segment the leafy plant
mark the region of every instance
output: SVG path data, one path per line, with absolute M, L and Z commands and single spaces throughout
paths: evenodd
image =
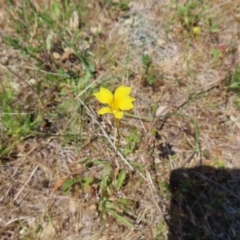
M 203 12 L 203 8 L 201 6 L 199 1 L 191 1 L 187 3 L 188 4 L 178 6 L 177 10 L 177 14 L 178 18 L 182 25 L 184 29 L 185 29 L 190 32 L 194 31 L 193 30 L 193 27 L 198 26 L 199 23 L 202 17 Z
M 235 91 L 239 93 L 240 93 L 240 64 L 237 64 L 235 71 L 232 77 L 231 82 L 229 86 L 230 89 Z
M 114 196 L 116 192 L 120 190 L 123 186 L 125 181 L 126 181 L 127 175 L 125 170 L 121 169 L 117 175 L 118 176 L 114 176 L 113 171 L 110 165 L 110 163 L 106 163 L 104 166 L 103 173 L 100 184 L 100 199 L 98 207 L 99 212 L 101 217 L 105 214 L 109 215 L 116 219 L 118 221 L 126 226 L 133 228 L 134 228 L 134 226 L 124 215 L 124 213 L 129 211 L 128 208 L 130 202 L 128 199 L 118 198 Z
M 109 7 L 111 7 L 116 10 L 123 11 L 124 11 L 128 10 L 129 6 L 129 2 L 131 1 L 127 0 L 121 0 L 117 1 L 107 0 L 103 0 L 104 4 Z
M 74 177 L 70 179 L 67 179 L 62 186 L 62 190 L 65 195 L 69 194 L 69 193 L 74 186 L 74 185 L 79 184 L 81 187 L 84 193 L 87 193 L 91 191 L 91 185 L 94 181 L 94 177 L 92 176 L 87 176 L 85 177 L 81 177 L 83 178 L 78 177 Z
M 137 149 L 139 142 L 140 144 L 141 139 L 137 130 L 138 129 L 133 129 L 135 130 L 130 131 L 130 135 L 127 137 L 126 138 L 127 143 L 124 150 L 124 154 L 127 155 L 130 153 L 135 152 L 133 151 Z
M 35 115 L 33 112 L 29 112 L 22 110 L 20 106 L 16 105 L 16 97 L 17 93 L 6 80 L 0 86 L 0 101 L 1 109 L 0 116 L 1 132 L 2 136 L 6 141 L 0 141 L 0 152 L 3 153 L 7 144 L 7 138 L 12 142 L 10 139 L 15 139 L 16 142 L 22 138 L 31 135 L 34 130 L 40 125 L 42 121 L 42 117 L 40 113 Z
M 156 81 L 156 75 L 154 69 L 154 68 L 151 57 L 147 54 L 144 54 L 142 57 L 142 63 L 144 67 L 144 72 L 143 76 L 146 81 L 148 85 L 153 85 Z
M 240 107 L 240 64 L 238 64 L 237 63 L 236 68 L 231 78 L 230 84 L 229 85 L 229 89 L 233 91 L 237 94 L 234 102 L 237 107 Z
M 151 57 L 147 54 L 144 54 L 142 57 L 142 63 L 146 69 L 146 71 L 151 67 L 152 63 Z
M 211 49 L 211 54 L 213 58 L 218 58 L 222 56 L 221 52 L 217 49 L 213 49 L 215 48 Z
M 99 210 L 101 214 L 100 216 L 102 216 L 103 213 L 106 213 L 114 218 L 119 222 L 126 226 L 131 227 L 129 228 L 134 228 L 134 226 L 131 222 L 126 219 L 128 218 L 123 217 L 122 214 L 126 209 L 128 207 L 129 203 L 127 199 L 117 199 L 116 201 L 112 201 L 107 198 L 102 198 L 100 201 L 99 206 Z

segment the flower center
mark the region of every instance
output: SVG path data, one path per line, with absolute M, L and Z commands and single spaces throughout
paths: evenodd
M 113 101 L 110 105 L 113 110 L 119 111 L 118 105 L 115 100 L 114 98 Z

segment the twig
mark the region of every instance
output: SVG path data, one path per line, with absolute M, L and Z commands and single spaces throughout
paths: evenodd
M 39 166 L 37 166 L 32 172 L 29 177 L 20 190 L 19 190 L 14 199 L 15 202 L 23 190 L 29 182 L 30 180 L 37 170 Z
M 5 225 L 5 227 L 17 221 L 21 221 L 26 220 L 31 218 L 35 218 L 32 216 L 21 216 L 16 218 L 15 218 L 8 221 Z
M 1 203 L 5 203 L 4 202 L 7 197 L 9 193 L 12 188 L 12 184 L 10 183 L 9 182 L 8 187 L 4 195 L 0 201 Z
M 90 84 L 85 88 L 83 88 L 85 89 L 81 91 L 75 98 L 76 99 L 80 97 L 82 95 L 90 88 L 96 84 L 97 84 L 98 81 L 102 79 L 101 78 L 105 75 L 105 73 L 101 75 L 95 80 L 95 81 Z

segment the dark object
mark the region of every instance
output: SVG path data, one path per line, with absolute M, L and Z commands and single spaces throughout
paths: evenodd
M 175 153 L 172 148 L 172 145 L 169 143 L 160 143 L 157 147 L 157 148 L 159 152 L 159 157 L 162 158 L 168 158 L 170 156 L 174 155 Z
M 202 166 L 190 169 L 179 169 L 172 171 L 170 178 L 171 191 L 172 195 L 170 209 L 169 232 L 169 240 L 235 240 L 240 239 L 240 170 L 228 169 L 217 169 L 206 166 Z

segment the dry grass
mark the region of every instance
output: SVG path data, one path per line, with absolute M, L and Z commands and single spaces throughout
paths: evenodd
M 132 239 L 238 239 L 240 235 L 239 202 L 239 164 L 240 128 L 237 92 L 228 90 L 240 59 L 240 7 L 237 0 L 229 1 L 195 1 L 198 5 L 187 12 L 187 1 L 159 1 L 74 1 L 64 6 L 57 2 L 54 11 L 47 12 L 53 6 L 51 1 L 32 1 L 33 6 L 28 5 L 30 1 L 20 1 L 16 4 L 7 1 L 1 4 L 0 17 L 0 53 L 0 102 L 1 106 L 0 119 L 0 239 Z M 119 149 L 115 155 L 116 131 L 111 116 L 98 117 L 96 113 L 99 107 L 92 95 L 102 85 L 114 90 L 120 84 L 131 85 L 136 102 L 131 116 L 126 116 L 121 123 L 121 135 Z M 195 26 L 202 28 L 199 36 L 192 33 Z M 72 16 L 79 16 L 79 24 L 75 24 Z

